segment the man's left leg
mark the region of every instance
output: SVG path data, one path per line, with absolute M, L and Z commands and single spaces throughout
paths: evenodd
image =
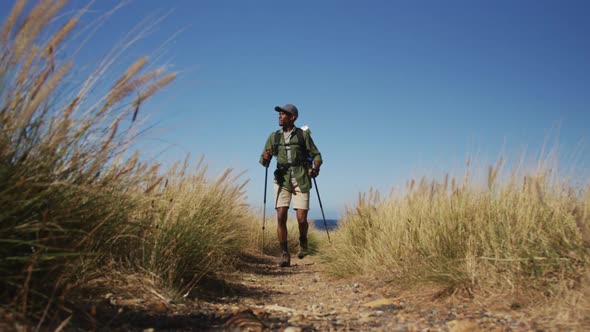
M 307 218 L 308 210 L 300 208 L 296 210 L 296 215 L 298 223 L 299 233 L 299 244 L 300 246 L 298 254 L 298 258 L 303 259 L 308 253 L 308 244 L 307 237 L 309 225 Z
M 305 193 L 302 193 L 297 183 L 295 181 L 294 186 L 294 193 L 292 197 L 293 201 L 293 207 L 296 211 L 296 215 L 298 223 L 299 233 L 299 247 L 298 258 L 304 258 L 308 253 L 308 238 L 307 240 L 308 230 L 309 226 L 307 218 L 309 207 L 309 192 Z

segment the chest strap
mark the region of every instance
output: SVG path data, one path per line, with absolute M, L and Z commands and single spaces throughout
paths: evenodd
M 282 169 L 280 170 L 291 168 L 289 167 L 296 166 L 308 166 L 310 162 L 306 161 L 299 161 L 301 162 L 283 163 L 277 163 L 277 169 Z

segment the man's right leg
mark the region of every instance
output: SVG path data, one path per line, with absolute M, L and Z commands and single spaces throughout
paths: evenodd
M 287 227 L 288 211 L 288 207 L 277 207 L 277 222 L 278 220 L 277 229 L 277 235 L 280 245 L 282 254 L 281 255 L 281 260 L 279 264 L 281 267 L 285 267 L 290 266 L 290 256 L 288 248 L 288 234 Z
M 277 212 L 277 236 L 281 249 L 281 259 L 278 266 L 285 267 L 290 266 L 290 256 L 288 248 L 288 233 L 287 228 L 288 210 L 290 205 L 291 199 L 291 193 L 285 188 L 278 185 L 275 181 L 274 187 L 276 195 L 275 207 Z
M 278 223 L 277 228 L 277 233 L 278 239 L 281 244 L 281 249 L 283 249 L 282 245 L 283 243 L 287 243 L 288 235 L 287 227 L 288 211 L 288 207 L 280 207 L 278 208 L 277 209 L 277 219 Z

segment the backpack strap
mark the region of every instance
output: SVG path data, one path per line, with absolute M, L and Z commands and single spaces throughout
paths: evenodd
M 275 137 L 273 146 L 272 153 L 275 156 L 279 155 L 278 154 L 278 148 L 280 144 L 280 140 L 281 130 L 277 130 L 275 133 Z

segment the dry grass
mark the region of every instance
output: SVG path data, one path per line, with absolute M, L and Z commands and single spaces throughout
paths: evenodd
M 377 276 L 382 280 L 411 286 L 423 283 L 434 283 L 445 287 L 445 294 L 459 294 L 474 298 L 502 298 L 504 302 L 517 301 L 528 304 L 563 301 L 576 304 L 563 311 L 565 316 L 588 317 L 590 309 L 582 294 L 587 291 L 587 275 L 589 256 L 587 237 L 588 216 L 590 211 L 589 187 L 577 192 L 565 181 L 560 182 L 553 174 L 540 168 L 528 174 L 519 169 L 510 173 L 500 181 L 501 163 L 489 168 L 483 186 L 473 182 L 469 171 L 460 182 L 447 176 L 443 181 L 411 180 L 404 194 L 385 197 L 374 191 L 360 195 L 356 206 L 348 209 L 333 237 L 334 246 L 323 255 L 326 272 L 343 276 L 357 274 Z
M 127 272 L 153 280 L 153 285 L 165 285 L 171 293 L 184 294 L 191 290 L 203 275 L 224 269 L 245 245 L 242 236 L 247 221 L 252 219 L 244 201 L 243 185 L 230 169 L 218 179 L 210 180 L 205 176 L 206 166 L 189 167 L 188 158 L 182 167 L 163 170 L 154 162 L 142 162 L 139 153 L 127 151 L 140 129 L 141 109 L 149 98 L 174 80 L 176 74 L 160 69 L 145 71 L 147 60 L 145 56 L 131 64 L 104 95 L 97 95 L 98 85 L 108 83 L 113 65 L 123 50 L 118 49 L 110 59 L 106 59 L 81 83 L 73 86 L 70 82 L 76 59 L 64 58 L 64 46 L 75 29 L 80 13 L 75 14 L 58 29 L 50 26 L 66 1 L 40 0 L 29 12 L 23 12 L 25 1 L 18 1 L 0 29 L 0 198 L 0 304 L 13 312 L 39 322 L 39 326 L 62 327 L 68 322 L 60 315 L 80 288 L 89 287 L 87 282 Z M 56 32 L 45 38 L 49 31 Z
M 247 240 L 243 235 L 246 231 L 249 223 L 253 218 L 245 201 L 243 189 L 245 183 L 237 183 L 241 174 L 233 176 L 230 168 L 216 180 L 209 180 L 206 176 L 206 167 L 198 167 L 191 173 L 186 168 L 170 170 L 163 181 L 159 182 L 156 189 L 147 188 L 152 192 L 151 198 L 141 210 L 140 220 L 149 220 L 148 228 L 142 231 L 142 242 L 141 251 L 137 251 L 137 257 L 131 256 L 134 262 L 140 262 L 140 267 L 157 275 L 169 285 L 182 285 L 180 292 L 186 295 L 205 273 L 225 270 L 247 244 Z

